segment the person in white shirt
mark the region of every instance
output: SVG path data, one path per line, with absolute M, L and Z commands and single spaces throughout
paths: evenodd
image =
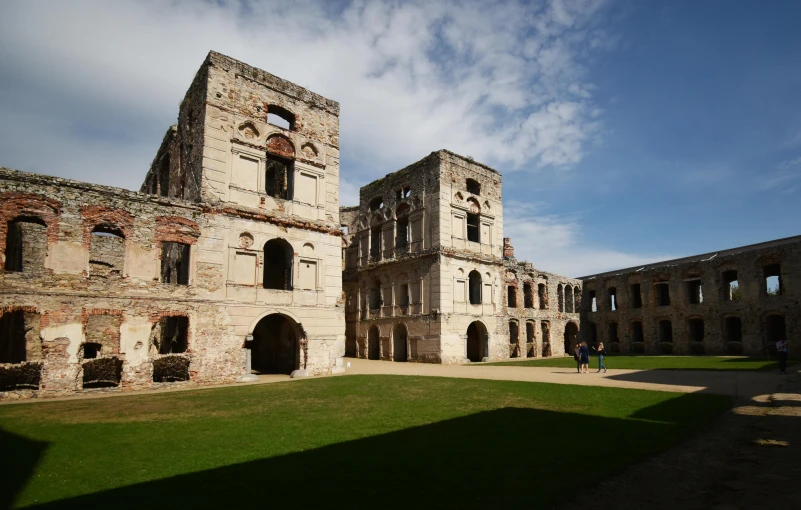
M 776 343 L 776 347 L 778 352 L 778 356 L 779 368 L 781 374 L 785 374 L 788 354 L 788 347 L 786 339 L 781 339 Z

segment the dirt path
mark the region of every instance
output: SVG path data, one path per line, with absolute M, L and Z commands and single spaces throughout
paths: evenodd
M 779 375 L 773 372 L 664 370 L 610 370 L 606 373 L 579 374 L 574 370 L 565 368 L 475 365 L 440 365 L 413 363 L 401 363 L 348 358 L 351 365 L 346 374 L 388 374 L 434 376 L 479 379 L 507 380 L 631 388 L 687 393 L 694 392 L 705 392 L 741 398 L 748 398 L 772 393 L 781 380 Z

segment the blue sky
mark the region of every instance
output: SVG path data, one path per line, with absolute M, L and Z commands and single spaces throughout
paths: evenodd
M 471 156 L 500 170 L 504 174 L 505 233 L 513 239 L 517 255 L 547 270 L 575 276 L 799 234 L 801 166 L 801 2 L 693 1 L 638 2 L 607 0 L 520 2 L 365 2 L 274 1 L 270 2 L 50 1 L 3 1 L 0 15 L 0 166 L 137 189 L 167 127 L 175 121 L 178 104 L 208 49 L 220 51 L 341 102 L 342 204 L 354 204 L 359 186 L 443 148 Z

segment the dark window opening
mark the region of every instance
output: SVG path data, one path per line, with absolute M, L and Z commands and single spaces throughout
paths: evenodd
M 509 326 L 510 357 L 513 358 L 519 357 L 520 353 L 519 344 L 519 328 L 518 323 L 514 321 L 510 321 Z
M 27 340 L 26 338 L 28 330 L 25 323 L 25 313 L 20 310 L 3 313 L 0 317 L 0 363 L 21 363 L 27 360 Z
M 409 290 L 407 284 L 401 284 L 400 289 L 399 301 L 398 303 L 400 307 L 408 307 L 409 303 Z
M 158 333 L 154 339 L 154 345 L 159 354 L 174 354 L 186 352 L 188 341 L 188 317 L 182 316 L 167 316 L 160 319 L 158 323 Z
M 511 308 L 515 308 L 517 307 L 516 298 L 516 287 L 511 285 L 507 287 L 507 296 L 508 306 Z
M 267 122 L 272 125 L 291 131 L 295 130 L 295 115 L 284 108 L 274 105 L 268 106 Z
M 404 248 L 408 246 L 408 225 L 409 227 L 408 217 L 403 217 L 397 219 L 396 226 L 396 248 Z
M 597 327 L 595 323 L 589 322 L 587 325 L 587 341 L 590 346 L 597 345 L 598 342 Z
M 698 318 L 688 319 L 688 326 L 690 341 L 693 342 L 702 342 L 704 338 L 704 323 L 703 319 Z
M 468 178 L 466 181 L 466 186 L 467 192 L 476 195 L 480 195 L 481 190 L 481 186 L 476 180 Z
M 608 342 L 613 343 L 619 343 L 618 332 L 618 325 L 615 321 L 608 324 Z
M 467 213 L 467 235 L 468 241 L 479 243 L 480 241 L 479 214 Z
M 782 291 L 781 273 L 780 264 L 771 264 L 764 267 L 763 270 L 765 281 L 765 291 L 767 296 L 776 296 L 781 295 Z
M 740 317 L 726 317 L 725 320 L 724 326 L 726 337 L 726 342 L 733 342 L 738 343 L 742 342 L 742 325 Z
M 371 228 L 370 237 L 370 254 L 371 258 L 375 260 L 379 260 L 381 255 L 381 226 Z
M 382 197 L 376 197 L 370 201 L 369 206 L 370 211 L 374 212 L 379 210 L 380 209 L 384 206 Z
M 380 308 L 382 303 L 381 294 L 380 282 L 375 281 L 372 286 L 369 290 L 368 296 L 369 302 L 369 308 L 372 310 L 376 310 Z
M 741 298 L 741 292 L 738 280 L 738 275 L 736 270 L 727 270 L 722 275 L 722 279 L 723 283 L 722 290 L 724 301 L 739 301 Z
M 661 320 L 658 325 L 659 329 L 659 339 L 660 343 L 673 343 L 673 338 L 672 325 L 669 320 Z
M 526 322 L 526 349 L 527 357 L 536 357 L 537 353 L 535 343 L 534 335 L 535 335 L 534 331 L 535 325 L 531 322 Z
M 670 291 L 668 282 L 658 282 L 654 284 L 655 302 L 656 306 L 670 306 Z
M 534 308 L 534 302 L 533 287 L 531 283 L 526 282 L 524 285 L 524 307 L 529 309 Z
M 280 239 L 274 239 L 266 242 L 263 249 L 264 255 L 263 278 L 263 285 L 264 289 L 292 290 L 292 275 L 294 251 L 290 244 L 284 240 Z
M 99 357 L 102 350 L 102 345 L 97 343 L 84 343 L 83 346 L 83 359 L 94 359 Z
M 699 279 L 695 280 L 690 280 L 686 282 L 687 288 L 688 298 L 689 304 L 698 304 L 703 303 L 703 296 L 702 281 Z
M 616 287 L 609 287 L 608 292 L 609 310 L 613 311 L 617 310 Z
M 6 259 L 4 269 L 8 271 L 20 272 L 43 267 L 47 248 L 47 228 L 45 223 L 37 217 L 21 217 L 7 223 L 8 225 L 5 252 Z
M 396 200 L 399 201 L 409 198 L 411 194 L 411 189 L 408 185 L 396 190 Z
M 559 312 L 563 312 L 564 310 L 564 304 L 563 287 L 561 283 L 557 285 L 557 294 L 558 302 L 557 307 Z
M 292 191 L 294 162 L 271 154 L 267 154 L 265 160 L 265 193 L 272 197 L 285 200 L 290 200 L 293 196 Z
M 481 304 L 481 293 L 482 281 L 480 273 L 474 270 L 469 273 L 469 300 L 470 304 Z
M 545 284 L 538 284 L 538 289 L 539 309 L 544 310 L 548 308 L 548 304 L 547 290 Z
M 588 292 L 590 307 L 590 311 L 593 312 L 597 312 L 598 308 L 597 307 L 597 302 L 596 295 L 595 291 L 590 291 Z
M 551 357 L 552 353 L 550 342 L 550 326 L 549 322 L 543 321 L 541 323 L 542 345 L 542 352 L 543 357 Z
M 91 237 L 89 261 L 91 275 L 107 277 L 112 276 L 118 276 L 122 274 L 125 254 L 125 240 L 121 231 L 113 227 L 100 225 L 93 230 Z
M 161 267 L 161 282 L 170 284 L 189 285 L 190 252 L 190 245 L 174 242 L 162 242 Z
M 159 195 L 163 197 L 169 197 L 170 171 L 170 159 L 169 154 L 165 153 L 161 161 L 158 172 L 159 191 Z
M 642 308 L 642 301 L 641 288 L 639 283 L 634 283 L 636 284 L 631 284 L 630 288 L 631 292 L 631 308 Z
M 574 306 L 573 287 L 568 284 L 565 288 L 565 311 L 568 313 L 574 313 Z
M 638 321 L 634 321 L 632 324 L 632 342 L 637 343 L 644 343 L 644 335 L 642 322 Z
M 766 319 L 766 339 L 768 343 L 767 348 L 770 350 L 775 352 L 776 346 L 775 347 L 776 342 L 787 339 L 785 318 L 781 315 L 769 315 Z

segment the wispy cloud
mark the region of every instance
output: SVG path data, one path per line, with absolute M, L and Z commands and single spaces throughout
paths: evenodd
M 605 25 L 605 0 L 553 0 L 538 2 L 485 2 L 474 0 L 439 2 L 355 1 L 342 4 L 311 0 L 258 2 L 120 1 L 6 2 L 0 7 L 0 113 L 25 120 L 14 129 L 6 129 L 0 143 L 5 164 L 136 189 L 167 126 L 173 122 L 183 94 L 207 51 L 212 48 L 267 70 L 341 102 L 341 141 L 344 177 L 353 181 L 370 179 L 411 162 L 435 149 L 448 148 L 507 169 L 567 168 L 583 160 L 594 137 L 602 130 L 602 114 L 593 101 L 594 88 L 585 69 L 587 59 L 617 43 Z M 25 149 L 35 137 L 39 150 Z
M 797 190 L 799 182 L 801 179 L 801 156 L 793 159 L 784 161 L 778 164 L 774 171 L 760 177 L 758 185 L 764 191 L 779 189 L 784 193 L 791 193 Z
M 595 246 L 582 240 L 582 231 L 579 218 L 542 214 L 542 205 L 513 201 L 507 201 L 504 206 L 504 235 L 511 238 L 518 260 L 528 260 L 540 269 L 576 277 L 670 259 L 679 257 L 674 254 L 656 254 L 628 253 Z

